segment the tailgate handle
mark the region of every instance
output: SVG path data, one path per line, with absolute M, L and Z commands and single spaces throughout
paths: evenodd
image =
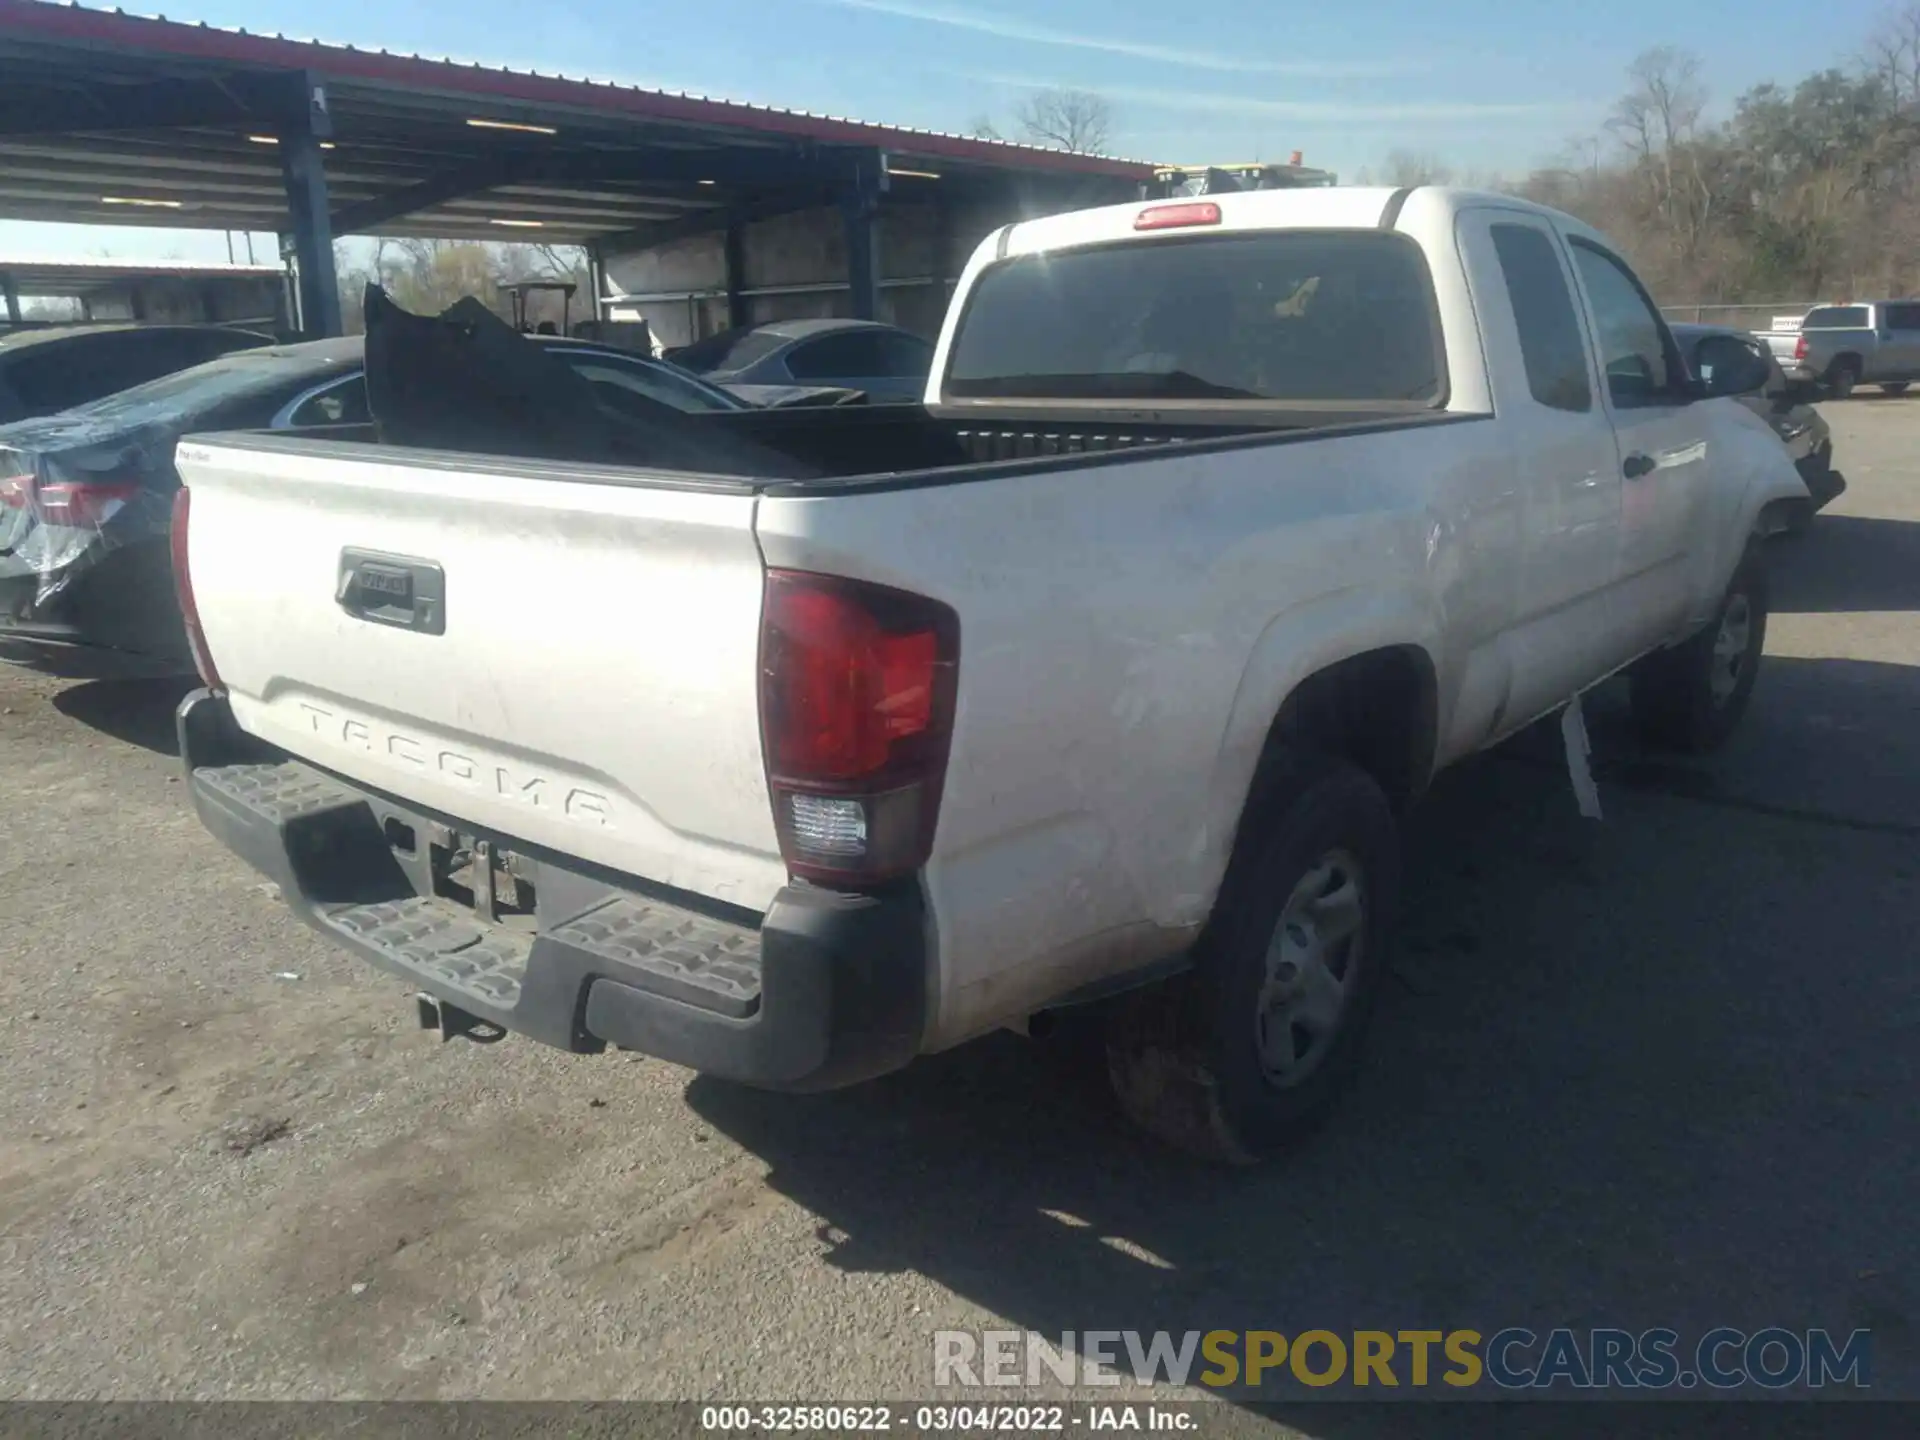
M 436 562 L 346 547 L 341 553 L 336 601 L 347 614 L 363 621 L 439 635 L 445 632 L 445 573 Z

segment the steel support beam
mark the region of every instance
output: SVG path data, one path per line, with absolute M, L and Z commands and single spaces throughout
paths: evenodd
M 698 184 L 704 180 L 729 189 L 790 191 L 798 184 L 823 189 L 841 182 L 852 167 L 845 155 L 783 149 L 767 151 L 764 156 L 699 156 L 667 151 L 608 153 L 532 150 L 511 151 L 447 171 L 433 179 L 342 208 L 332 219 L 336 235 L 365 231 L 421 211 L 505 187 L 536 185 Z
M 952 277 L 955 225 L 952 205 L 945 191 L 935 196 L 932 207 L 932 278 L 944 298 L 945 288 Z
M 888 189 L 886 155 L 876 151 L 860 157 L 851 180 L 840 198 L 845 235 L 850 306 L 854 318 L 873 320 L 879 319 L 880 263 L 878 224 L 881 198 Z
M 4 299 L 6 318 L 10 325 L 18 325 L 22 319 L 17 285 L 13 275 L 9 272 L 0 272 L 0 294 Z
M 734 224 L 744 226 L 754 222 L 804 210 L 832 205 L 834 198 L 833 191 L 823 186 L 788 189 L 741 204 L 712 210 L 604 236 L 599 240 L 603 252 L 620 252 L 649 248 L 722 231 Z
M 596 323 L 605 322 L 605 278 L 603 253 L 599 242 L 591 242 L 586 247 L 588 274 L 592 304 L 592 318 Z
M 19 102 L 0 111 L 0 136 L 199 127 L 277 126 L 298 123 L 308 106 L 308 78 L 300 71 L 240 71 L 201 79 L 172 79 L 132 85 L 94 84 L 82 90 L 34 92 L 30 101 L 16 94 Z
M 343 334 L 324 159 L 320 141 L 332 131 L 323 88 L 309 82 L 310 102 L 299 123 L 282 127 L 280 149 L 291 227 L 290 246 L 297 274 L 300 331 L 308 340 Z
M 750 305 L 745 290 L 745 224 L 736 218 L 730 221 L 725 231 L 724 258 L 725 283 L 729 329 L 744 329 L 750 324 Z
M 346 235 L 373 229 L 388 222 L 512 182 L 501 161 L 489 161 L 484 164 L 457 168 L 430 180 L 344 207 L 328 217 L 333 234 Z

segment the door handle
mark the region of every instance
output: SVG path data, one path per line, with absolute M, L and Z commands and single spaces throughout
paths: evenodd
M 1657 467 L 1653 457 L 1643 454 L 1633 454 L 1625 458 L 1622 467 L 1622 474 L 1629 480 L 1640 478 L 1652 472 Z

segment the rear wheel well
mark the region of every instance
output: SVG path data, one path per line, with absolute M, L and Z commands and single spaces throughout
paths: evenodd
M 1437 734 L 1437 690 L 1431 660 L 1419 646 L 1405 645 L 1372 650 L 1338 662 L 1307 677 L 1288 695 L 1269 730 L 1248 796 L 1247 814 L 1254 812 L 1266 782 L 1287 755 L 1308 752 L 1338 756 L 1363 769 L 1380 785 L 1397 812 L 1403 810 L 1421 794 L 1431 773 Z

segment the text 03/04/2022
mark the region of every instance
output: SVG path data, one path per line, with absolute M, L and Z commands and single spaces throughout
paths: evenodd
M 1068 1430 L 1184 1432 L 1196 1429 L 1199 1422 L 1191 1410 L 1152 1404 L 973 1404 L 903 1405 L 773 1405 L 703 1406 L 699 1425 L 703 1431 L 774 1432 L 829 1430 L 901 1431 L 911 1433 L 984 1433 L 1063 1432 Z

